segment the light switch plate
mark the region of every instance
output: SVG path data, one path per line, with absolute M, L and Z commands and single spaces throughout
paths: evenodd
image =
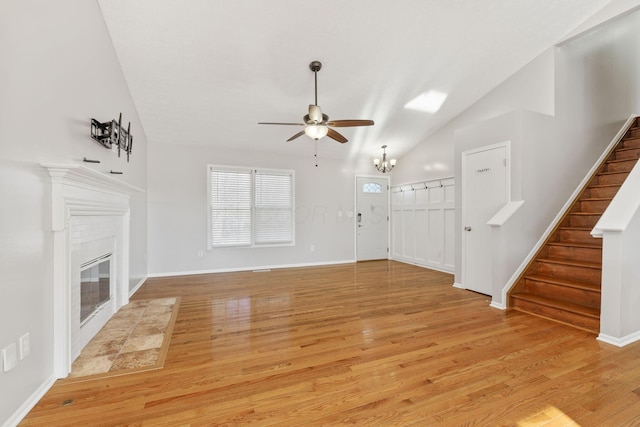
M 26 333 L 20 337 L 19 342 L 19 354 L 20 360 L 22 360 L 27 357 L 30 353 L 30 335 L 28 332 Z
M 17 347 L 15 343 L 11 343 L 2 350 L 3 366 L 3 371 L 6 372 L 16 367 L 17 365 Z

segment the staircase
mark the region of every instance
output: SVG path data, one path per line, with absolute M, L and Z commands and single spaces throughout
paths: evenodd
M 595 333 L 599 333 L 600 319 L 600 301 L 602 258 L 602 239 L 593 237 L 589 234 L 640 157 L 640 117 L 637 117 L 623 137 L 599 168 L 512 288 L 509 294 L 509 308 L 540 316 Z

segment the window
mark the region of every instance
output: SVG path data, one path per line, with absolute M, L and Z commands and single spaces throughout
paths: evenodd
M 209 247 L 238 246 L 288 245 L 294 244 L 294 172 L 287 170 L 272 170 L 210 165 L 209 170 L 210 203 L 209 214 Z
M 377 183 L 371 182 L 363 184 L 363 192 L 366 193 L 381 193 L 382 191 L 382 185 Z

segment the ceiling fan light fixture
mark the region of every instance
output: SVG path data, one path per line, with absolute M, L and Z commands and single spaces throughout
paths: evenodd
M 323 114 L 319 106 L 315 105 L 309 105 L 309 119 L 317 124 L 322 122 L 323 120 Z
M 315 140 L 318 140 L 322 138 L 327 135 L 328 131 L 328 127 L 325 125 L 307 125 L 304 131 L 306 135 Z

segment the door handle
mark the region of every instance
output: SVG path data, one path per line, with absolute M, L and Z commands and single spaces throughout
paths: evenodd
M 469 226 L 465 226 L 465 231 L 470 231 L 473 229 Z

